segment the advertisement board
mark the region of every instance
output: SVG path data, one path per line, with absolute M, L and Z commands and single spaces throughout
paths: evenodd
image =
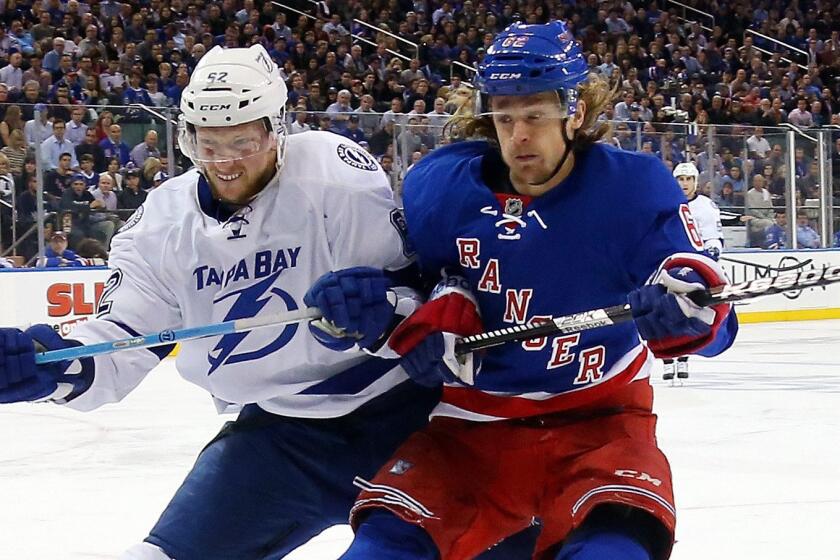
M 736 304 L 736 309 L 741 322 L 754 322 L 840 318 L 840 283 L 829 286 L 789 292 L 782 294 L 753 299 Z M 733 283 L 778 275 L 779 270 L 792 271 L 823 269 L 833 265 L 840 265 L 840 250 L 809 250 L 807 251 L 744 251 L 723 253 L 720 262 Z
M 94 316 L 97 303 L 110 270 L 104 267 L 86 267 L 84 268 L 44 269 L 18 269 L 4 270 L 0 275 L 0 326 L 24 326 L 37 323 L 47 323 L 62 335 L 66 335 L 74 324 Z

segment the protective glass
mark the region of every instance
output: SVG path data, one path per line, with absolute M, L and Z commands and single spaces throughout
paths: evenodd
M 559 120 L 570 116 L 567 105 L 558 92 L 553 92 L 555 96 L 545 96 L 536 101 L 530 96 L 507 96 L 492 98 L 485 97 L 484 102 L 479 105 L 480 112 L 477 116 L 485 116 L 493 118 L 495 125 L 511 124 L 518 121 L 522 121 L 535 125 L 542 125 L 553 126 Z
M 567 116 L 557 111 L 546 112 L 536 109 L 527 109 L 525 110 L 511 110 L 486 112 L 479 115 L 492 118 L 496 127 L 512 126 L 517 123 L 523 123 L 535 127 L 554 127 Z
M 179 127 L 179 142 L 182 152 L 197 165 L 229 163 L 239 161 L 245 161 L 278 148 L 285 133 L 280 126 L 280 130 L 266 130 L 262 121 L 254 121 L 241 125 L 229 127 L 192 127 L 182 120 Z
M 266 131 L 246 131 L 234 134 L 217 134 L 213 128 L 198 129 L 194 135 L 195 151 L 194 161 L 204 163 L 223 163 L 244 160 L 267 153 L 277 147 L 276 139 Z
M 500 121 L 511 122 L 515 120 L 527 120 L 532 123 L 552 123 L 559 119 L 563 119 L 573 116 L 577 111 L 577 91 L 571 90 L 569 91 L 552 91 L 550 95 L 542 95 L 536 100 L 531 96 L 498 96 L 492 97 L 485 94 L 477 94 L 476 113 L 479 117 L 492 117 L 498 125 Z

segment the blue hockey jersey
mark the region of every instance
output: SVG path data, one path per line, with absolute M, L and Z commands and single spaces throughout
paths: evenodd
M 766 249 L 783 249 L 787 248 L 787 238 L 785 229 L 778 224 L 774 223 L 765 230 L 765 241 L 763 247 Z
M 625 303 L 627 293 L 644 284 L 666 258 L 678 253 L 699 254 L 704 246 L 679 186 L 665 167 L 656 158 L 597 144 L 577 157 L 573 171 L 561 184 L 535 199 L 510 194 L 503 203 L 482 179 L 487 158 L 500 157 L 486 142 L 464 142 L 437 149 L 415 165 L 404 181 L 404 201 L 410 239 L 426 273 L 437 274 L 442 267 L 456 268 L 466 277 L 477 298 L 486 331 L 517 324 L 544 321 L 552 317 Z M 446 387 L 438 414 L 481 420 L 533 415 L 578 407 L 634 380 L 648 377 L 654 356 L 640 340 L 633 322 L 573 334 L 501 345 L 487 350 L 475 389 L 454 385 Z M 727 324 L 700 354 L 714 355 L 729 346 L 737 326 L 733 312 Z

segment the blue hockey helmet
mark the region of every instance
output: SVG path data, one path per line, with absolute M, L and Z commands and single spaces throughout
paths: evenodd
M 549 91 L 558 91 L 566 108 L 567 114 L 571 116 L 577 111 L 577 86 L 586 80 L 589 69 L 578 44 L 563 22 L 552 21 L 546 24 L 530 24 L 514 23 L 501 32 L 487 51 L 481 64 L 479 64 L 475 83 L 480 93 L 487 95 L 527 95 Z

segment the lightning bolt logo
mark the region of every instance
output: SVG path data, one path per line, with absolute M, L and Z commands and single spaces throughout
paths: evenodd
M 254 317 L 262 310 L 274 296 L 280 297 L 285 303 L 287 310 L 292 311 L 298 309 L 298 305 L 288 293 L 277 287 L 272 286 L 284 269 L 281 269 L 257 283 L 242 289 L 223 295 L 213 303 L 217 304 L 231 297 L 237 297 L 223 321 Z M 213 349 L 208 354 L 208 361 L 211 367 L 208 372 L 208 376 L 214 373 L 220 366 L 259 359 L 278 350 L 287 344 L 292 339 L 298 328 L 298 324 L 291 324 L 285 326 L 278 337 L 266 346 L 257 350 L 237 354 L 233 353 L 236 347 L 251 333 L 247 332 L 224 335 Z

